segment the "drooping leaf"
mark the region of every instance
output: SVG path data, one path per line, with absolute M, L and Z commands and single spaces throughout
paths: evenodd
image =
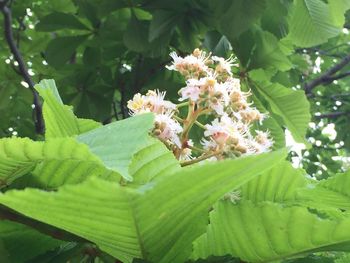
M 290 31 L 288 36 L 295 45 L 302 47 L 309 47 L 321 44 L 327 41 L 328 39 L 337 35 L 341 32 L 341 27 L 338 27 L 339 23 L 334 23 L 332 15 L 330 11 L 329 5 L 324 2 L 320 0 L 294 0 L 294 6 L 292 14 L 290 19 L 289 26 Z
M 0 203 L 9 207 L 25 215 L 71 232 L 95 243 L 103 250 L 124 262 L 131 262 L 132 258 L 143 258 L 152 262 L 184 262 L 190 254 L 192 241 L 202 233 L 205 229 L 208 208 L 226 192 L 236 188 L 255 177 L 258 173 L 272 167 L 276 161 L 281 160 L 285 155 L 284 150 L 260 155 L 214 163 L 209 163 L 181 169 L 178 173 L 158 177 L 149 183 L 133 189 L 96 178 L 89 179 L 81 184 L 61 187 L 57 192 L 48 192 L 39 190 L 29 189 L 22 191 L 10 191 L 0 195 Z
M 337 27 L 338 27 L 342 28 L 345 22 L 345 15 L 346 11 L 350 9 L 350 1 L 344 0 L 329 0 L 329 6 L 330 12 L 332 16 L 334 23 Z
M 277 115 L 281 117 L 285 126 L 289 129 L 292 134 L 294 139 L 298 142 L 306 143 L 305 136 L 309 121 L 311 117 L 309 111 L 309 103 L 303 91 L 295 91 L 295 90 L 286 88 L 281 85 L 276 83 L 270 84 L 267 82 L 261 81 L 261 76 L 265 75 L 262 70 L 258 70 L 253 73 L 251 71 L 251 76 L 259 82 L 257 85 L 254 85 L 256 91 L 267 101 L 269 108 L 270 112 Z
M 283 50 L 281 43 L 278 40 L 272 33 L 266 31 L 258 30 L 254 34 L 254 38 L 256 46 L 252 54 L 250 63 L 249 68 L 275 68 L 281 71 L 285 71 L 291 69 L 292 65 L 288 58 Z

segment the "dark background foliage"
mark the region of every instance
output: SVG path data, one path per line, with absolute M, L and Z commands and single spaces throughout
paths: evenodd
M 310 174 L 323 178 L 345 168 L 350 143 L 349 128 L 350 104 L 349 85 L 350 81 L 349 44 L 349 3 L 345 0 L 282 0 L 218 1 L 198 0 L 158 1 L 141 0 L 127 1 L 91 0 L 25 1 L 0 1 L 4 7 L 0 22 L 3 26 L 6 21 L 5 6 L 12 15 L 12 40 L 19 50 L 32 82 L 36 83 L 45 78 L 55 78 L 64 102 L 73 106 L 76 114 L 85 118 L 92 118 L 105 124 L 129 116 L 125 104 L 135 93 L 153 89 L 166 90 L 169 98 L 175 100 L 178 88 L 184 83 L 176 73 L 165 70 L 164 66 L 170 63 L 169 51 L 175 51 L 183 56 L 198 46 L 219 56 L 228 56 L 233 52 L 239 59 L 241 69 L 238 73 L 243 81 L 253 71 L 261 71 L 256 80 L 261 82 L 263 78 L 291 90 L 305 90 L 307 99 L 310 103 L 312 127 L 307 130 L 307 137 L 312 147 L 299 153 L 298 159 Z M 35 128 L 35 110 L 33 104 L 33 93 L 22 72 L 6 38 L 6 25 L 0 35 L 0 136 L 20 136 L 37 137 L 40 127 Z M 271 102 L 249 85 L 257 99 L 268 109 Z M 322 130 L 330 124 L 335 124 L 336 138 L 332 139 Z M 288 126 L 280 117 L 280 113 L 271 108 L 273 119 L 283 127 Z M 300 94 L 292 93 L 290 99 L 300 101 Z M 283 137 L 279 131 L 277 142 L 283 144 Z

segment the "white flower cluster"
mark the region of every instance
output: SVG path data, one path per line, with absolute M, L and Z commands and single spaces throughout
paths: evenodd
M 186 80 L 186 86 L 179 90 L 181 104 L 176 105 L 164 99 L 166 92 L 150 91 L 145 95 L 137 94 L 127 103 L 131 115 L 147 112 L 152 112 L 156 114 L 153 134 L 166 144 L 174 153 L 177 158 L 181 160 L 195 162 L 195 160 L 232 158 L 243 155 L 255 154 L 269 151 L 273 143 L 269 136 L 268 132 L 258 131 L 251 133 L 251 127 L 254 122 L 262 122 L 265 116 L 249 103 L 250 92 L 241 91 L 240 79 L 233 77 L 232 68 L 238 66 L 233 58 L 226 59 L 219 57 L 208 55 L 203 51 L 197 49 L 190 55 L 181 57 L 174 53 L 169 54 L 173 59 L 172 65 L 166 67 L 170 70 L 178 71 Z M 189 133 L 194 124 L 204 129 L 202 140 L 197 143 L 201 146 L 197 148 L 189 137 Z M 198 123 L 198 116 L 206 115 L 214 121 L 204 124 Z M 187 105 L 187 117 L 181 118 L 179 108 Z M 192 151 L 197 152 L 195 156 Z

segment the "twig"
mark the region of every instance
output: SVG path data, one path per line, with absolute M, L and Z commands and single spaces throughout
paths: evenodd
M 327 71 L 323 74 L 316 78 L 310 82 L 304 85 L 304 89 L 306 94 L 311 94 L 312 90 L 316 87 L 321 84 L 327 84 L 336 79 L 333 79 L 338 76 L 338 78 L 348 76 L 348 74 L 346 73 L 340 74 L 336 76 L 333 75 L 336 73 L 346 66 L 350 61 L 350 54 L 349 54 L 343 58 L 340 62 L 332 67 Z
M 6 5 L 8 1 L 0 1 L 0 9 L 3 14 L 4 18 L 4 32 L 6 40 L 9 46 L 10 50 L 18 64 L 19 70 L 23 78 L 28 85 L 33 95 L 33 103 L 35 107 L 34 110 L 35 114 L 34 123 L 35 121 L 36 132 L 39 134 L 43 134 L 44 130 L 44 123 L 42 113 L 42 107 L 39 98 L 38 94 L 34 88 L 34 83 L 29 74 L 26 65 L 13 37 L 12 22 L 12 13 L 10 8 Z
M 37 230 L 42 233 L 50 236 L 56 239 L 67 241 L 85 242 L 89 242 L 89 241 L 83 238 L 61 229 L 52 226 L 35 220 L 24 216 L 4 206 L 0 205 L 0 220 L 7 220 L 19 223 L 30 227 Z
M 220 151 L 218 151 L 208 154 L 206 154 L 194 159 L 186 161 L 184 161 L 180 163 L 182 167 L 190 165 L 204 160 L 208 159 L 221 153 Z
M 118 121 L 119 120 L 118 113 L 116 107 L 116 102 L 114 101 L 113 100 L 112 105 L 113 111 L 115 119 Z

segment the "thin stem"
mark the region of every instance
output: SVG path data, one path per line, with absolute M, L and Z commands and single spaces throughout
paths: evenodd
M 176 105 L 176 108 L 179 108 L 189 105 L 189 102 L 187 101 L 185 102 L 183 102 Z
M 199 127 L 205 130 L 206 130 L 206 127 L 198 121 L 197 120 L 193 123 L 195 124 Z
M 200 148 L 193 146 L 188 146 L 189 149 L 203 153 L 206 153 L 206 151 Z
M 180 164 L 182 167 L 190 165 L 207 159 L 217 155 L 221 153 L 221 151 L 217 151 L 209 154 L 203 155 L 197 158 L 190 160 L 181 162 Z
M 182 123 L 185 121 L 181 118 L 175 115 L 171 116 L 178 121 Z

